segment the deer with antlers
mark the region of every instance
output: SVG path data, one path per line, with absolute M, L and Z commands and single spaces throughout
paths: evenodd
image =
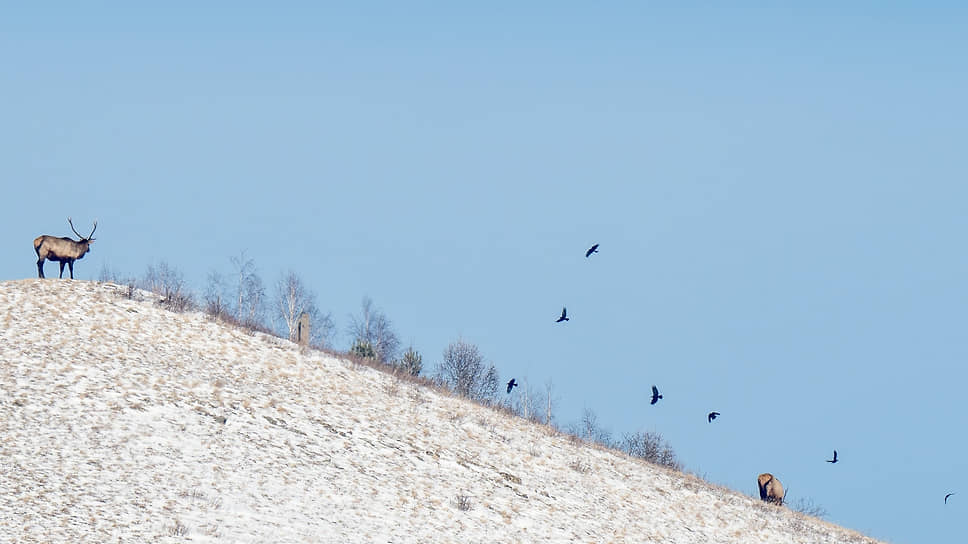
M 67 237 L 56 237 L 48 235 L 38 236 L 34 241 L 34 248 L 38 256 L 37 266 L 39 278 L 45 278 L 43 267 L 45 260 L 55 261 L 60 263 L 60 278 L 62 278 L 65 264 L 69 266 L 70 278 L 73 279 L 73 269 L 74 261 L 82 258 L 90 249 L 90 244 L 94 241 L 92 237 L 97 227 L 97 223 L 95 219 L 93 231 L 86 237 L 81 236 L 74 227 L 69 216 L 68 221 L 72 231 L 81 239 L 77 241 Z

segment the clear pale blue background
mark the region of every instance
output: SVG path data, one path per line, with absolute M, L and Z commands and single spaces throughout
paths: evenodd
M 346 348 L 348 318 L 367 294 L 433 367 L 446 344 L 461 337 L 479 346 L 506 378 L 527 379 L 535 390 L 554 380 L 558 423 L 565 427 L 590 408 L 615 438 L 632 431 L 658 431 L 669 441 L 688 470 L 751 495 L 758 472 L 772 471 L 784 481 L 791 501 L 807 497 L 828 510 L 830 520 L 892 542 L 951 542 L 963 539 L 968 493 L 964 410 L 968 276 L 965 158 L 968 18 L 961 3 L 727 3 L 417 2 L 298 3 L 168 2 L 155 7 L 103 3 L 5 4 L 0 11 L 0 181 L 2 188 L 0 279 L 34 277 L 33 236 L 69 234 L 67 216 L 83 231 L 100 220 L 94 251 L 76 266 L 78 279 L 96 279 L 104 266 L 139 277 L 149 264 L 167 261 L 200 292 L 210 270 L 231 271 L 230 257 L 246 250 L 268 287 L 290 267 L 302 275 L 342 331 L 336 346 Z M 655 382 L 667 398 L 650 408 L 646 390 Z M 562 326 L 552 322 L 564 304 L 573 319 Z M 582 252 L 598 241 L 602 251 L 586 261 Z M 711 425 L 704 418 L 710 409 L 724 414 Z M 842 463 L 824 463 L 836 447 Z M 944 506 L 943 494 L 961 490 Z

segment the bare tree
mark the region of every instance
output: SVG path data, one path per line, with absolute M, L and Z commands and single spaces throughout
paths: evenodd
M 229 259 L 235 268 L 235 276 L 237 280 L 237 303 L 235 308 L 236 318 L 240 323 L 251 326 L 258 326 L 263 324 L 265 300 L 265 289 L 252 259 L 246 257 L 244 250 L 238 256 L 234 256 Z
M 553 396 L 553 381 L 549 378 L 545 384 L 545 415 L 544 424 L 553 425 L 554 409 L 557 399 L 557 398 Z
M 299 318 L 304 313 L 316 312 L 315 297 L 305 286 L 300 277 L 290 270 L 282 275 L 276 284 L 275 298 L 274 305 L 285 327 L 285 331 L 290 341 L 296 341 Z
M 512 394 L 511 407 L 514 412 L 527 420 L 538 423 L 553 425 L 555 398 L 552 393 L 552 383 L 550 379 L 546 382 L 544 392 L 532 388 L 526 376 L 521 380 L 516 394 Z
M 499 385 L 498 372 L 493 364 L 486 364 L 477 346 L 463 341 L 459 340 L 451 343 L 444 351 L 443 358 L 436 371 L 437 378 L 457 393 L 476 400 L 489 402 L 496 396 Z
M 308 314 L 310 319 L 310 344 L 322 347 L 326 347 L 335 328 L 330 314 L 323 314 L 317 307 L 314 293 L 310 290 L 296 273 L 290 270 L 282 275 L 276 284 L 273 304 L 279 317 L 282 321 L 282 332 L 286 334 L 291 341 L 296 341 L 297 329 L 299 318 L 304 313 Z
M 512 410 L 517 414 L 530 421 L 542 423 L 543 416 L 541 402 L 538 392 L 531 388 L 527 377 L 523 377 L 518 385 L 517 393 L 512 395 Z
M 399 349 L 400 341 L 392 328 L 392 324 L 383 312 L 374 308 L 372 300 L 368 297 L 363 297 L 360 316 L 350 316 L 349 332 L 353 339 L 353 345 L 369 344 L 379 361 L 383 363 L 389 363 L 394 360 Z

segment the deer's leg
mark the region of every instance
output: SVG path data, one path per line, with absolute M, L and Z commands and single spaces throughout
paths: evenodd
M 59 263 L 60 271 L 59 278 L 62 278 L 64 269 L 66 263 L 64 261 L 60 261 Z
M 68 261 L 68 265 L 71 279 L 74 279 L 73 272 L 73 260 L 69 260 L 71 261 Z
M 41 278 L 45 278 L 45 277 L 43 269 L 44 259 L 39 259 L 37 262 L 38 273 L 38 277 Z

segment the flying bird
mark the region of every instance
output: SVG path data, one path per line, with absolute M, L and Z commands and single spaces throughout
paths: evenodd
M 513 388 L 518 385 L 518 384 L 513 377 L 507 384 L 507 393 L 510 394 Z
M 946 504 L 949 497 L 955 494 L 956 494 L 956 492 L 952 492 L 945 495 L 944 499 L 944 503 Z
M 659 392 L 656 386 L 654 384 L 652 387 L 652 395 L 650 404 L 655 405 L 658 401 L 658 400 L 663 398 L 663 397 Z
M 833 455 L 833 459 L 829 460 L 826 460 L 826 462 L 831 463 L 837 463 L 838 461 L 838 455 L 836 450 L 834 450 Z
M 591 254 L 596 253 L 598 252 L 599 244 L 597 243 L 590 247 L 586 252 L 585 255 L 586 258 L 590 257 Z
M 567 308 L 563 307 L 560 317 L 556 320 L 556 324 L 564 321 L 568 321 L 569 319 L 566 314 L 566 309 Z
M 710 422 L 715 419 L 721 414 L 718 412 L 713 411 L 708 414 L 707 418 L 707 422 Z

